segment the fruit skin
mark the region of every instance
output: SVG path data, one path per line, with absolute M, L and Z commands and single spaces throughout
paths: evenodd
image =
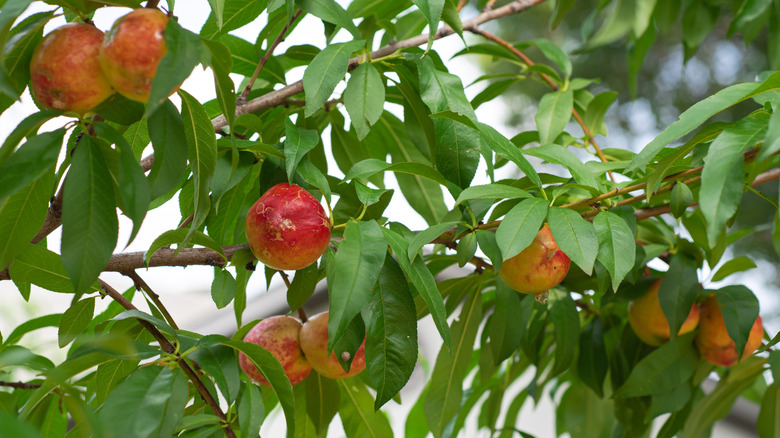
M 158 65 L 161 59 L 167 51 L 163 36 L 164 30 L 168 21 L 168 16 L 156 9 L 140 8 L 134 10 L 116 21 L 111 29 L 106 35 L 100 48 L 99 61 L 104 73 L 113 87 L 121 94 L 130 99 L 145 103 L 148 100 L 152 82 L 156 74 Z
M 330 222 L 324 210 L 318 201 L 304 189 L 294 184 L 282 183 L 273 187 L 260 197 L 248 212 L 245 223 L 245 231 L 251 249 L 256 258 L 268 267 L 279 270 L 296 270 L 304 268 L 317 261 L 326 250 L 330 240 Z
M 114 91 L 102 72 L 98 59 L 99 49 L 104 37 L 103 32 L 91 25 L 83 23 L 70 23 L 55 29 L 47 35 L 35 50 L 30 62 L 31 82 L 31 91 L 40 105 L 45 108 L 63 111 L 71 111 L 83 115 L 112 95 Z
M 668 341 L 670 337 L 670 329 L 668 321 L 661 307 L 658 295 L 662 279 L 657 279 L 644 295 L 630 302 L 628 308 L 628 320 L 633 330 L 642 341 L 651 346 L 659 346 Z M 694 304 L 679 330 L 677 335 L 682 335 L 693 331 L 699 323 L 700 313 L 698 305 Z
M 310 374 L 312 367 L 304 356 L 299 344 L 299 335 L 302 326 L 298 320 L 287 316 L 273 316 L 263 320 L 252 328 L 244 338 L 245 342 L 253 343 L 267 349 L 281 364 L 292 385 L 299 383 Z M 259 371 L 244 353 L 239 353 L 239 366 L 252 381 L 266 386 L 270 386 L 266 379 L 262 377 Z
M 540 294 L 561 283 L 567 274 L 570 266 L 570 258 L 560 250 L 553 237 L 549 226 L 545 223 L 529 246 L 518 254 L 504 261 L 499 270 L 499 274 L 506 284 L 516 291 L 526 294 Z
M 737 363 L 737 353 L 734 341 L 729 337 L 716 296 L 712 295 L 701 304 L 701 318 L 695 343 L 702 357 L 714 365 L 729 367 Z M 742 355 L 742 359 L 746 358 L 761 346 L 763 334 L 763 327 L 762 318 L 758 316 L 751 329 Z
M 357 375 L 365 369 L 365 339 L 356 352 L 348 373 L 344 371 L 334 351 L 329 355 L 327 353 L 328 335 L 328 322 L 329 312 L 324 312 L 313 316 L 304 323 L 299 336 L 301 348 L 306 356 L 313 369 L 323 376 L 333 379 L 343 379 Z

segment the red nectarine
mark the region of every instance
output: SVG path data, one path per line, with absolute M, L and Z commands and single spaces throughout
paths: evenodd
M 666 342 L 670 339 L 670 329 L 668 321 L 661 307 L 658 295 L 662 279 L 657 279 L 645 294 L 629 303 L 628 312 L 628 320 L 633 330 L 642 341 L 652 346 L 659 346 Z M 700 318 L 699 307 L 694 304 L 678 332 L 678 335 L 689 333 L 697 327 Z
M 695 341 L 697 347 L 702 357 L 713 364 L 721 366 L 731 366 L 737 362 L 737 353 L 735 343 L 729 336 L 716 296 L 712 295 L 701 304 L 701 318 L 697 335 Z M 749 333 L 747 342 L 741 357 L 743 359 L 749 356 L 762 345 L 763 329 L 762 318 L 758 316 Z
M 570 258 L 560 250 L 553 237 L 548 225 L 545 223 L 529 246 L 518 254 L 508 259 L 504 260 L 499 271 L 500 276 L 508 286 L 517 291 L 526 294 L 540 294 L 559 284 L 567 275 L 570 265 Z
M 341 379 L 351 377 L 363 371 L 366 367 L 365 358 L 365 339 L 356 352 L 349 371 L 345 373 L 334 350 L 329 356 L 327 350 L 329 332 L 328 331 L 328 320 L 329 312 L 324 312 L 313 316 L 304 323 L 299 336 L 301 348 L 313 369 L 323 376 L 333 379 Z
M 293 386 L 305 379 L 310 373 L 312 368 L 302 353 L 299 342 L 299 333 L 301 329 L 301 323 L 292 317 L 284 316 L 273 316 L 263 320 L 252 328 L 244 338 L 245 342 L 253 343 L 266 349 L 280 362 Z M 244 353 L 239 353 L 239 366 L 251 380 L 257 383 L 270 386 L 266 379 L 261 375 L 259 371 Z

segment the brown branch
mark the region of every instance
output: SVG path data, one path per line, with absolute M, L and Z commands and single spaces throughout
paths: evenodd
M 299 8 L 285 25 L 281 32 L 269 47 L 263 56 L 259 61 L 258 65 L 238 100 L 239 105 L 243 105 L 246 101 L 259 74 L 277 46 L 285 40 L 285 36 L 288 30 L 299 16 L 300 16 L 303 10 Z
M 159 1 L 160 0 L 148 0 L 145 6 L 147 8 L 157 8 Z
M 165 336 L 152 324 L 142 319 L 138 319 L 139 324 L 152 334 L 162 350 L 171 355 L 175 354 L 177 363 L 193 384 L 200 395 L 217 417 L 227 424 L 228 420 L 218 403 L 212 396 L 197 374 L 184 358 L 177 354 L 175 348 Z M 119 292 L 104 281 L 99 279 L 101 286 L 106 293 L 123 307 L 128 310 L 139 310 Z M 223 428 L 225 435 L 229 438 L 235 438 L 235 434 L 229 426 Z
M 32 384 L 21 382 L 10 382 L 0 381 L 0 387 L 10 387 L 18 389 L 37 389 L 41 387 L 41 385 L 37 384 Z
M 158 294 L 154 292 L 148 284 L 139 276 L 137 272 L 133 270 L 122 272 L 122 274 L 132 279 L 136 288 L 144 291 L 155 304 L 158 308 L 170 326 L 177 330 L 180 329 L 167 309 L 162 303 Z

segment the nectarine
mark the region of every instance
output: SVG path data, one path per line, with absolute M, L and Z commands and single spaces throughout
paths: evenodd
M 736 364 L 738 356 L 735 343 L 729 336 L 716 296 L 712 295 L 701 304 L 701 318 L 695 343 L 702 357 L 713 364 L 727 367 Z M 741 357 L 743 359 L 749 356 L 761 346 L 763 334 L 762 318 L 758 316 L 749 333 L 747 342 Z
M 642 341 L 652 346 L 659 346 L 666 342 L 670 339 L 670 329 L 668 321 L 661 307 L 658 295 L 662 279 L 657 279 L 645 294 L 629 303 L 628 312 L 628 320 L 633 330 Z M 699 322 L 700 315 L 698 306 L 694 303 L 687 317 L 678 331 L 678 335 L 689 333 L 696 328 Z
M 251 250 L 258 260 L 267 266 L 279 270 L 296 270 L 304 268 L 317 261 L 326 250 L 330 239 L 330 222 L 321 205 L 312 195 L 298 185 L 282 183 L 273 187 L 260 197 L 248 212 L 245 223 L 245 231 Z
M 302 353 L 299 342 L 299 333 L 301 329 L 301 323 L 292 317 L 284 316 L 273 316 L 263 320 L 252 328 L 244 338 L 245 342 L 253 343 L 266 349 L 280 362 L 293 386 L 305 379 L 310 373 L 312 368 Z M 239 353 L 239 364 L 244 373 L 254 382 L 265 385 L 270 386 L 268 382 L 244 353 Z
M 363 371 L 366 367 L 365 358 L 365 339 L 354 355 L 349 372 L 345 372 L 339 361 L 335 351 L 328 355 L 327 350 L 329 332 L 328 331 L 328 320 L 329 312 L 324 312 L 313 316 L 304 323 L 299 336 L 301 348 L 313 369 L 323 376 L 333 379 L 341 379 L 351 377 Z
M 548 225 L 545 223 L 529 246 L 518 254 L 504 261 L 499 270 L 499 274 L 506 284 L 516 291 L 526 294 L 540 294 L 561 283 L 567 274 L 570 266 L 570 258 L 560 250 L 553 237 Z

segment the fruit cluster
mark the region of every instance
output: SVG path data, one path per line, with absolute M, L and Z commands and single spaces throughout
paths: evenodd
M 134 10 L 116 21 L 110 31 L 105 34 L 93 25 L 84 23 L 69 23 L 50 32 L 34 51 L 30 64 L 32 93 L 41 107 L 83 115 L 90 112 L 102 102 L 117 92 L 130 99 L 146 103 L 160 61 L 167 51 L 163 35 L 169 17 L 157 9 L 142 8 Z
M 678 335 L 689 333 L 698 327 L 695 343 L 702 358 L 715 365 L 724 366 L 731 366 L 738 362 L 738 355 L 735 344 L 728 334 L 717 297 L 713 294 L 699 304 L 694 303 L 686 319 L 679 330 Z M 668 321 L 662 310 L 658 296 L 662 279 L 657 279 L 646 293 L 629 304 L 628 317 L 631 327 L 641 340 L 651 346 L 659 346 L 666 342 L 670 339 L 670 329 Z M 758 316 L 751 329 L 741 358 L 746 358 L 760 347 L 763 334 L 763 327 L 762 318 Z

